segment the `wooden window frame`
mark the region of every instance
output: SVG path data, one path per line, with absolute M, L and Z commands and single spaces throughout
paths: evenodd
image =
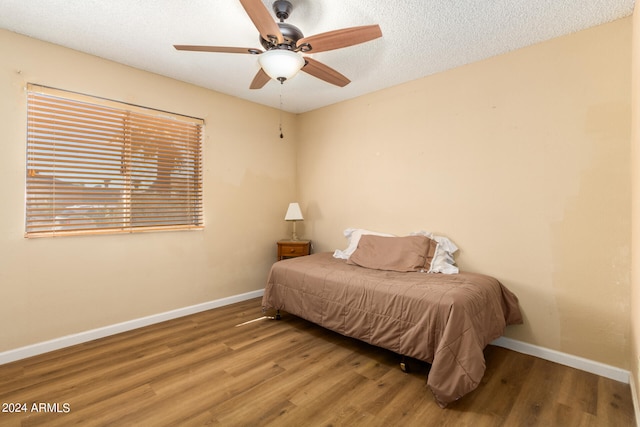
M 200 119 L 33 84 L 27 86 L 27 136 L 25 238 L 73 235 L 129 233 L 137 232 L 204 229 L 202 174 L 202 146 L 204 121 Z

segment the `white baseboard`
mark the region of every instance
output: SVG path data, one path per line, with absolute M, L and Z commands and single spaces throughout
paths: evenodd
M 607 378 L 628 384 L 630 381 L 630 372 L 625 370 L 598 362 L 561 352 L 512 339 L 504 337 L 500 337 L 492 342 L 491 344 L 536 357 L 595 374 Z
M 220 307 L 262 296 L 265 293 L 263 289 L 216 300 L 165 312 L 91 330 L 58 338 L 51 340 L 11 350 L 0 352 L 0 365 L 86 342 L 135 329 L 173 319 Z

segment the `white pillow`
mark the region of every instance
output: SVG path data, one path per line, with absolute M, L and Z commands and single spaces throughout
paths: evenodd
M 431 266 L 427 273 L 432 273 L 455 274 L 459 273 L 459 268 L 455 265 L 455 261 L 453 255 L 459 249 L 452 241 L 445 237 L 434 235 L 432 233 L 424 231 L 420 231 L 418 232 L 413 232 L 409 235 L 422 235 L 430 238 L 434 240 L 438 243 L 436 248 L 434 257 L 432 261 Z
M 349 228 L 344 230 L 343 234 L 348 239 L 348 245 L 346 249 L 342 250 L 335 250 L 333 257 L 340 259 L 348 259 L 351 255 L 357 249 L 359 241 L 361 236 L 366 234 L 379 236 L 396 237 L 392 234 L 382 233 L 363 229 Z
M 459 270 L 455 263 L 452 254 L 446 251 L 439 248 L 440 243 L 436 248 L 435 254 L 428 273 L 459 274 Z

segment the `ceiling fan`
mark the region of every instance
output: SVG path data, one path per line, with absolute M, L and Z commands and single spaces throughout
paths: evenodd
M 178 50 L 227 53 L 256 54 L 261 67 L 251 83 L 250 89 L 260 89 L 272 78 L 282 83 L 301 70 L 328 83 L 343 87 L 350 83 L 349 79 L 335 70 L 312 58 L 302 55 L 302 53 L 317 53 L 351 46 L 369 41 L 381 37 L 382 33 L 379 25 L 370 25 L 346 28 L 327 32 L 307 37 L 295 26 L 284 22 L 289 16 L 293 8 L 291 2 L 284 0 L 276 0 L 273 4 L 273 9 L 280 22 L 274 20 L 261 0 L 240 0 L 240 2 L 260 34 L 260 42 L 264 49 L 233 47 L 186 45 L 173 45 Z

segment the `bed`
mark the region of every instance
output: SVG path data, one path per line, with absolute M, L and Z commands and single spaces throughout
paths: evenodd
M 502 335 L 507 325 L 522 323 L 517 297 L 495 278 L 477 273 L 461 272 L 454 274 L 428 273 L 428 264 L 433 261 L 436 246 L 431 239 L 424 245 L 413 245 L 409 251 L 400 251 L 401 265 L 398 269 L 398 259 L 393 260 L 390 270 L 388 261 L 397 250 L 383 237 L 377 237 L 368 256 L 388 263 L 382 268 L 359 265 L 358 252 L 365 253 L 363 240 L 369 241 L 375 237 L 363 236 L 356 250 L 346 259 L 335 258 L 329 251 L 276 262 L 271 268 L 262 302 L 263 311 L 280 310 L 300 317 L 336 332 L 431 364 L 427 384 L 439 405 L 444 407 L 475 389 L 485 373 L 484 348 L 492 341 Z M 406 260 L 417 253 L 417 259 Z M 426 253 L 419 259 L 422 250 Z

